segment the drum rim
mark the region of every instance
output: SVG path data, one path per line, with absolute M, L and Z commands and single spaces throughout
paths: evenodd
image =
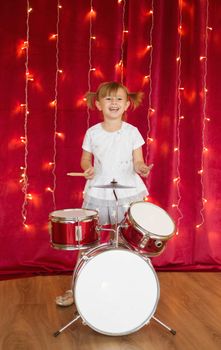
M 153 203 L 144 201 L 137 201 L 131 203 L 128 209 L 127 215 L 130 222 L 141 234 L 147 235 L 151 238 L 155 239 L 159 239 L 163 241 L 165 240 L 166 242 L 169 238 L 173 237 L 176 231 L 176 226 L 175 222 L 172 218 L 164 209 L 157 205 Z M 174 228 L 174 230 L 170 234 L 166 236 L 164 234 L 164 236 L 157 234 L 154 233 L 145 229 L 136 222 L 133 218 L 131 213 L 131 209 L 133 205 L 137 204 L 138 203 L 145 203 L 149 205 L 151 205 L 158 208 L 163 212 L 167 214 L 167 215 L 171 220 L 173 224 Z
M 155 312 L 159 302 L 160 294 L 160 285 L 158 277 L 156 272 L 152 264 L 150 259 L 145 257 L 141 255 L 137 251 L 131 250 L 126 247 L 122 248 L 116 248 L 112 246 L 108 243 L 104 243 L 103 245 L 93 248 L 84 254 L 82 258 L 80 259 L 79 264 L 76 269 L 72 289 L 75 300 L 75 305 L 78 312 L 84 323 L 97 332 L 105 335 L 114 336 L 121 336 L 130 334 L 135 332 L 142 328 L 144 325 L 148 324 Z M 78 279 L 80 272 L 89 262 L 94 257 L 97 255 L 93 255 L 87 259 L 87 255 L 92 252 L 92 253 L 101 250 L 101 254 L 111 251 L 111 250 L 116 251 L 126 251 L 131 253 L 137 256 L 143 260 L 151 269 L 156 281 L 157 293 L 155 302 L 150 313 L 146 319 L 139 325 L 133 329 L 128 331 L 117 333 L 106 332 L 101 330 L 97 328 L 89 322 L 85 318 L 82 314 L 77 304 L 77 301 L 75 297 L 75 293 Z
M 95 241 L 90 243 L 84 244 L 75 245 L 65 244 L 56 243 L 52 241 L 50 242 L 52 247 L 53 248 L 59 250 L 67 250 L 71 251 L 78 250 L 88 250 L 89 248 L 94 246 L 98 244 L 99 243 L 99 239 L 98 239 Z
M 49 214 L 49 219 L 54 222 L 71 222 L 69 223 L 78 222 L 85 222 L 90 220 L 91 219 L 98 217 L 98 211 L 93 209 L 83 208 L 69 208 L 65 209 L 59 209 L 54 211 Z M 94 212 L 94 214 L 86 216 L 78 217 L 76 216 L 72 218 L 70 216 L 69 218 L 60 216 L 53 216 L 53 213 L 60 211 L 66 212 L 74 210 L 81 210 L 90 211 Z

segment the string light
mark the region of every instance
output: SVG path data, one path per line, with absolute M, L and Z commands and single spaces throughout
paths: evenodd
M 55 106 L 56 104 L 57 106 L 57 100 L 56 99 L 52 101 L 49 103 L 49 106 L 54 108 Z
M 181 48 L 182 42 L 181 44 L 182 30 L 182 0 L 179 0 L 179 14 L 178 37 L 178 52 L 176 60 L 177 64 L 177 113 L 176 136 L 176 144 L 174 148 L 174 154 L 176 154 L 176 176 L 177 177 L 173 178 L 173 183 L 174 183 L 176 187 L 177 197 L 177 203 L 172 203 L 172 208 L 176 208 L 177 212 L 178 212 L 177 225 L 177 229 L 176 234 L 180 233 L 179 232 L 179 227 L 181 219 L 182 221 L 183 216 L 182 212 L 180 208 L 181 197 L 180 186 L 181 179 L 180 168 L 180 134 L 181 120 L 185 118 L 184 117 L 181 113 L 181 93 L 184 89 L 185 88 L 181 86 L 181 68 L 182 64 L 181 53 Z
M 24 41 L 23 46 L 22 44 L 21 50 L 24 50 L 28 48 L 28 41 Z
M 148 103 L 149 109 L 148 107 L 147 120 L 147 134 L 146 138 L 148 145 L 149 145 L 154 142 L 154 141 L 153 137 L 149 136 L 151 135 L 151 125 L 150 120 L 151 116 L 155 111 L 155 110 L 152 106 L 152 72 L 153 52 L 153 38 L 154 18 L 154 0 L 152 0 L 151 4 L 151 8 L 148 12 L 149 15 L 151 15 L 151 23 L 149 37 L 148 42 L 150 43 L 146 46 L 151 48 L 148 50 L 149 54 L 149 61 L 148 74 L 144 76 L 144 81 L 148 81 L 149 85 Z M 149 152 L 146 152 L 146 156 L 145 160 L 147 164 L 148 160 Z
M 201 190 L 201 207 L 200 212 L 201 220 L 196 226 L 197 229 L 201 227 L 204 223 L 205 220 L 204 217 L 205 204 L 207 203 L 207 199 L 205 197 L 204 181 L 203 180 L 204 170 L 205 156 L 206 156 L 208 152 L 208 147 L 207 149 L 205 139 L 206 127 L 206 123 L 211 120 L 209 119 L 207 115 L 207 91 L 208 93 L 207 84 L 207 63 L 208 41 L 208 31 L 212 31 L 212 28 L 208 26 L 208 22 L 209 18 L 208 19 L 209 9 L 209 0 L 207 0 L 206 3 L 206 16 L 205 37 L 205 46 L 204 53 L 200 58 L 201 63 L 202 61 L 204 71 L 203 78 L 203 89 L 204 93 L 202 94 L 203 100 L 203 105 L 202 126 L 202 142 L 201 163 L 201 169 L 197 171 L 200 176 Z
M 47 187 L 45 190 L 48 192 L 52 192 L 53 194 L 53 189 L 51 187 Z
M 65 139 L 65 134 L 61 132 L 55 132 L 55 136 L 63 140 Z M 55 165 L 55 162 L 53 162 L 53 165 Z
M 125 18 L 126 4 L 126 0 L 123 0 L 122 17 L 122 29 L 121 46 L 121 55 L 119 67 L 120 69 L 120 76 L 121 82 L 123 85 L 124 81 L 124 50 L 125 32 Z M 127 32 L 128 34 L 128 31 Z
M 53 34 L 49 36 L 49 40 L 57 40 L 58 34 Z
M 60 11 L 62 7 L 59 0 L 57 2 L 57 13 L 56 30 L 56 34 L 54 34 L 49 38 L 52 40 L 56 40 L 56 64 L 55 81 L 54 96 L 54 100 L 50 102 L 50 106 L 55 108 L 54 109 L 54 127 L 53 148 L 53 161 L 49 163 L 52 168 L 53 184 L 53 185 L 49 192 L 53 195 L 52 196 L 54 211 L 56 208 L 56 197 L 55 199 L 56 183 L 57 180 L 56 175 L 56 168 L 57 146 L 57 137 L 62 138 L 65 136 L 61 133 L 57 132 L 58 107 L 58 82 L 59 76 L 63 71 L 60 69 L 59 64 L 59 33 L 60 15 Z
M 21 141 L 24 145 L 24 166 L 20 167 L 22 171 L 21 179 L 20 182 L 22 185 L 22 191 L 24 195 L 24 196 L 21 213 L 24 227 L 27 228 L 27 222 L 26 224 L 27 214 L 27 206 L 28 202 L 27 191 L 29 186 L 28 173 L 28 121 L 29 111 L 28 106 L 29 108 L 28 101 L 28 94 L 29 72 L 29 19 L 30 13 L 32 10 L 29 5 L 29 0 L 27 0 L 26 3 L 26 41 L 24 42 L 23 51 L 25 48 L 26 52 L 25 67 L 26 76 L 25 74 L 25 102 L 23 105 L 24 109 L 25 107 L 24 124 L 24 136 L 20 137 Z
M 95 18 L 95 16 L 90 15 L 89 18 L 89 40 L 88 59 L 88 91 L 91 91 L 91 73 L 96 71 L 96 68 L 92 66 L 92 41 L 94 41 L 96 37 L 95 36 L 93 33 L 93 18 Z M 87 107 L 87 130 L 90 126 L 90 110 L 88 106 Z M 94 13 L 93 4 L 93 0 L 90 0 L 90 14 L 92 14 Z

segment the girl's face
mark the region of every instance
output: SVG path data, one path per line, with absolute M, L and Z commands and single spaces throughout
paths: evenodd
M 130 104 L 130 102 L 128 101 L 126 92 L 121 88 L 120 88 L 115 92 L 111 92 L 106 96 L 102 98 L 95 102 L 96 106 L 103 114 L 105 119 L 113 120 L 117 119 L 121 119 L 124 113 L 128 108 Z

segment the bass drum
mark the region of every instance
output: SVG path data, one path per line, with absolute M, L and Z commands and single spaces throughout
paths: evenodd
M 123 246 L 117 249 L 107 244 L 91 250 L 85 254 L 78 264 L 75 271 L 73 292 L 75 300 L 76 308 L 84 323 L 96 331 L 105 335 L 118 336 L 129 334 L 136 331 L 149 322 L 155 311 L 159 300 L 159 284 L 158 279 L 149 259 L 145 259 L 137 253 L 127 249 Z

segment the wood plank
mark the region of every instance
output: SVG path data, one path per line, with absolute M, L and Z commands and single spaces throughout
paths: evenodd
M 168 350 L 216 350 L 221 349 L 221 309 L 220 305 L 221 297 L 221 274 L 217 272 L 158 272 L 161 292 L 159 302 L 155 316 L 171 327 L 176 329 L 178 333 L 174 336 L 164 328 L 152 319 L 149 325 L 143 327 L 138 331 L 128 335 L 115 337 L 103 335 L 82 324 L 80 319 L 56 338 L 51 334 L 73 319 L 74 307 L 61 308 L 56 306 L 54 302 L 55 297 L 70 287 L 72 276 L 42 276 L 4 281 L 0 281 L 0 308 L 1 312 L 0 327 L 0 350 L 59 350 L 63 349 L 98 350 L 157 350 L 161 349 Z

